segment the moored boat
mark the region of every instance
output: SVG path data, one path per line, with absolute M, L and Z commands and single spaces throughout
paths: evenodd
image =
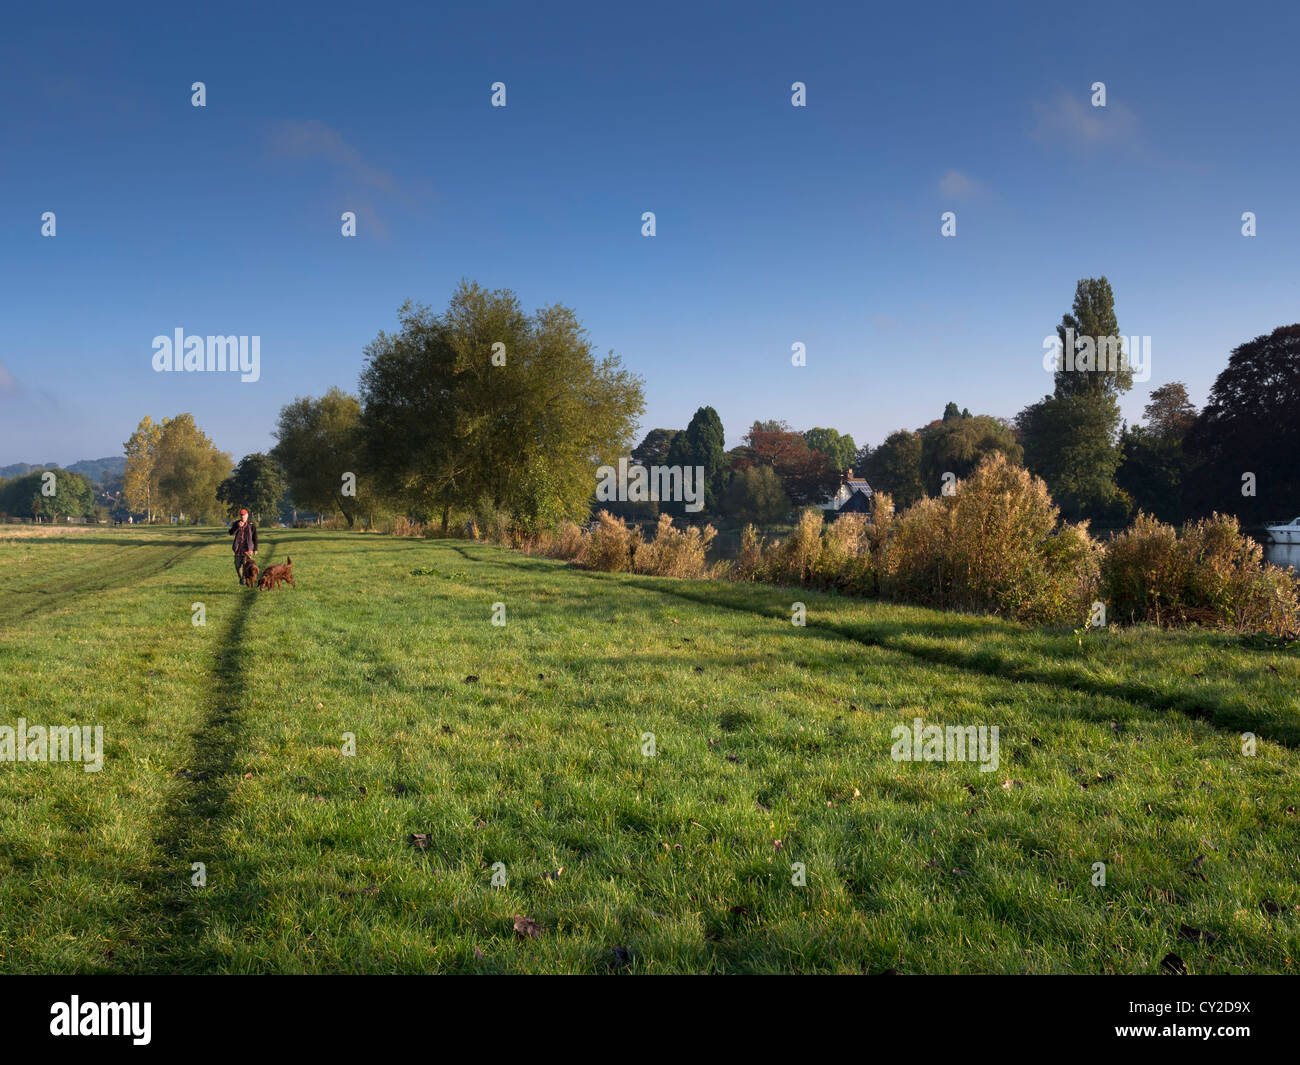
M 1273 542 L 1281 544 L 1300 544 L 1300 516 L 1289 523 L 1265 526 Z

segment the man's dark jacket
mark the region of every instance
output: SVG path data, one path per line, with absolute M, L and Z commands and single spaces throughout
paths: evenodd
M 247 553 L 258 551 L 258 542 L 256 526 L 250 521 L 241 527 L 237 520 L 227 532 L 234 537 L 233 550 L 238 558 Z

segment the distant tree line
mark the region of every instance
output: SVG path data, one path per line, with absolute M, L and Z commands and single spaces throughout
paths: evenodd
M 632 447 L 644 403 L 642 384 L 612 353 L 598 356 L 573 310 L 557 304 L 527 314 L 513 293 L 462 282 L 442 313 L 409 302 L 399 309 L 396 332 L 380 332 L 366 350 L 356 396 L 334 387 L 319 397 L 297 397 L 280 410 L 271 451 L 233 459 L 216 448 L 187 412 L 157 423 L 145 417 L 125 445 L 126 465 L 113 510 L 150 520 L 223 521 L 245 506 L 258 521 L 339 515 L 346 523 L 400 516 L 448 530 L 454 520 L 489 521 L 527 534 L 568 520 L 585 521 L 596 508 L 597 468 L 625 458 L 645 466 L 700 467 L 704 473 L 702 510 L 680 500 L 599 504 L 624 518 L 774 524 L 790 522 L 799 508 L 827 503 L 850 470 L 903 507 L 942 492 L 945 481 L 966 478 L 986 456 L 996 453 L 1042 478 L 1068 521 L 1088 519 L 1098 528 L 1122 528 L 1141 510 L 1173 524 L 1218 510 L 1251 524 L 1300 512 L 1300 478 L 1294 458 L 1300 430 L 1300 325 L 1284 326 L 1234 348 L 1202 411 L 1196 411 L 1182 382 L 1169 380 L 1152 391 L 1141 425 L 1122 424 L 1118 400 L 1134 383 L 1126 360 L 1075 369 L 1057 366 L 1052 391 L 1008 420 L 948 403 L 940 417 L 916 429 L 899 428 L 877 445 L 858 447 L 850 435 L 822 425 L 799 431 L 780 420 L 754 421 L 737 446 L 727 450 L 721 418 L 712 406 L 701 406 L 683 429 L 653 427 Z M 0 514 L 54 519 L 99 514 L 89 480 L 61 470 L 57 494 L 42 494 L 40 470 L 0 483 Z M 1071 308 L 1056 328 L 1063 350 L 1075 337 L 1121 337 L 1110 284 L 1105 277 L 1079 280 Z
M 890 493 L 901 507 L 938 493 L 943 472 L 963 478 L 987 452 L 999 451 L 1043 479 L 1066 520 L 1089 520 L 1099 529 L 1122 529 L 1141 511 L 1174 525 L 1216 512 L 1233 515 L 1249 526 L 1300 514 L 1300 470 L 1294 458 L 1300 439 L 1300 325 L 1289 325 L 1234 348 L 1213 387 L 1206 408 L 1197 412 L 1182 381 L 1169 381 L 1151 391 L 1141 426 L 1122 423 L 1118 398 L 1133 385 L 1132 367 L 1123 364 L 1085 369 L 1056 369 L 1053 392 L 1025 408 L 1012 421 L 960 411 L 950 402 L 941 420 L 916 430 L 899 429 L 877 447 L 859 452 L 857 464 L 875 489 Z M 1110 284 L 1105 277 L 1079 281 L 1071 310 L 1056 329 L 1063 347 L 1069 337 L 1121 337 Z

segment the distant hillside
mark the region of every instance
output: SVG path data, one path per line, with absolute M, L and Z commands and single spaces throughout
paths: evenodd
M 35 470 L 54 468 L 61 468 L 86 476 L 92 483 L 102 484 L 106 477 L 124 474 L 125 464 L 125 456 L 118 455 L 93 460 L 80 460 L 65 467 L 53 462 L 38 464 L 16 463 L 0 468 L 0 479 L 7 479 L 25 475 Z

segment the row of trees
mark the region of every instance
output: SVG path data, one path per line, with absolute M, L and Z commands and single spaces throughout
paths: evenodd
M 448 528 L 452 516 L 487 515 L 527 533 L 591 515 L 597 468 L 625 456 L 644 405 L 641 383 L 612 353 L 599 357 L 573 311 L 558 305 L 526 314 L 513 293 L 462 283 L 443 312 L 409 303 L 400 308 L 397 332 L 380 334 L 366 349 L 358 396 L 333 388 L 319 398 L 297 397 L 280 411 L 272 452 L 247 455 L 234 467 L 185 413 L 156 425 L 146 417 L 128 442 L 123 496 L 136 512 L 210 520 L 246 505 L 259 521 L 290 506 L 315 514 L 399 515 Z M 948 404 L 941 417 L 917 429 L 898 429 L 877 446 L 858 448 L 850 435 L 822 426 L 798 432 L 782 421 L 754 421 L 738 446 L 727 451 L 722 422 L 713 407 L 700 407 L 684 429 L 652 428 L 629 454 L 647 466 L 702 467 L 704 474 L 704 510 L 687 513 L 683 502 L 613 504 L 624 517 L 652 519 L 661 511 L 693 520 L 780 523 L 800 507 L 826 502 L 850 467 L 903 507 L 940 492 L 946 473 L 963 479 L 993 452 L 1043 478 L 1066 517 L 1117 528 L 1140 508 L 1172 523 L 1216 508 L 1253 521 L 1300 501 L 1293 454 L 1300 425 L 1300 326 L 1289 326 L 1235 349 L 1204 410 L 1197 413 L 1179 381 L 1154 390 L 1142 426 L 1122 425 L 1118 400 L 1133 382 L 1126 362 L 1080 370 L 1058 367 L 1051 392 L 1010 420 Z M 1111 288 L 1105 277 L 1079 281 L 1072 306 L 1057 329 L 1063 349 L 1074 336 L 1120 337 Z M 1247 472 L 1261 484 L 1260 496 L 1241 493 Z
M 1300 435 L 1300 325 L 1281 327 L 1236 348 L 1215 383 L 1204 411 L 1196 412 L 1183 382 L 1173 381 L 1154 389 L 1144 411 L 1144 425 L 1124 425 L 1118 399 L 1133 386 L 1133 371 L 1124 360 L 1091 369 L 1056 369 L 1053 392 L 1022 410 L 1012 421 L 960 411 L 951 402 L 941 420 L 914 431 L 902 429 L 891 434 L 876 448 L 859 453 L 857 463 L 876 490 L 889 492 L 901 506 L 938 494 L 945 471 L 964 478 L 989 452 L 1000 452 L 1043 479 L 1067 520 L 1089 519 L 1100 528 L 1122 528 L 1140 509 L 1172 524 L 1218 511 L 1235 515 L 1249 526 L 1300 510 L 1300 476 L 1294 458 Z M 1079 281 L 1073 305 L 1057 329 L 1063 351 L 1070 337 L 1120 337 L 1111 286 L 1104 277 Z
M 822 426 L 799 433 L 782 421 L 755 421 L 738 447 L 726 451 L 723 425 L 714 407 L 699 407 L 685 430 L 653 428 L 630 453 L 631 461 L 645 466 L 698 467 L 705 471 L 704 509 L 692 515 L 682 501 L 628 502 L 601 505 L 616 515 L 636 520 L 653 520 L 660 512 L 682 517 L 768 524 L 785 521 L 796 507 L 821 504 L 839 487 L 842 473 L 851 467 L 857 452 L 852 437 Z
M 61 469 L 46 470 L 42 469 L 9 479 L 0 479 L 0 515 L 47 521 L 85 520 L 96 516 L 94 488 L 88 478 L 81 474 Z

